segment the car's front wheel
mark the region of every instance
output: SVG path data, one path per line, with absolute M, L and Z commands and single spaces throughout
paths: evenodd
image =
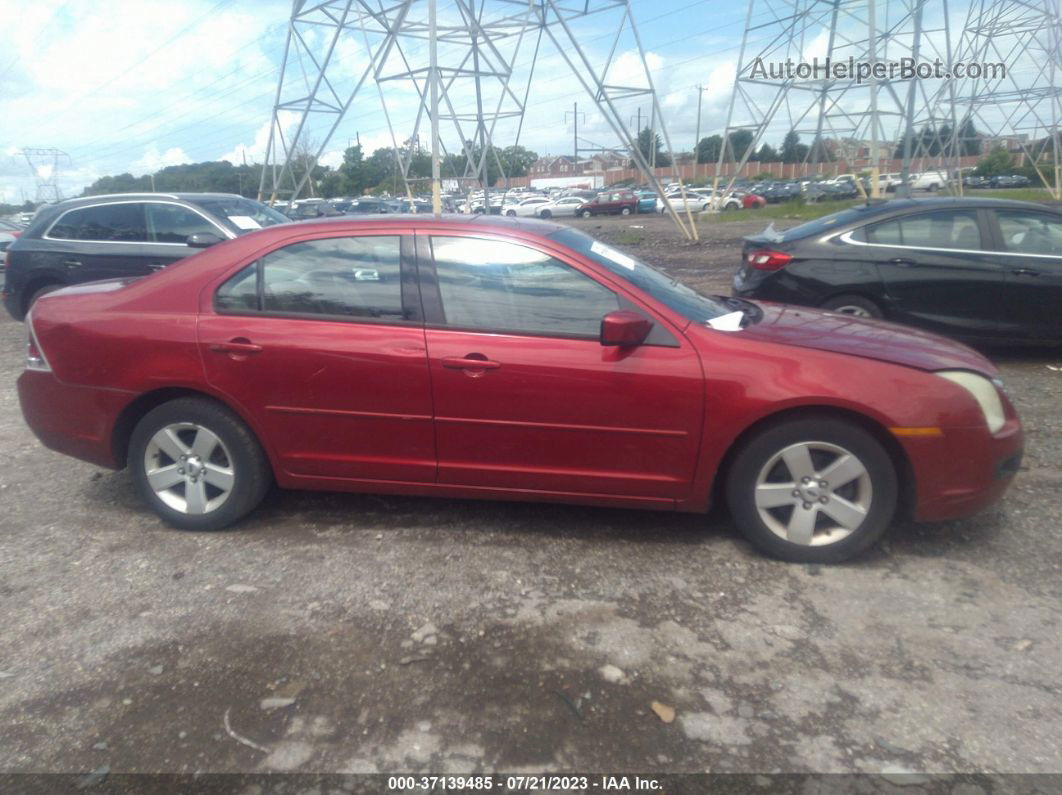
M 628 207 L 623 207 L 621 210 L 621 215 L 625 216 L 629 216 L 631 213 L 631 209 Z
M 732 463 L 725 487 L 731 513 L 745 537 L 766 553 L 783 560 L 799 562 L 839 562 L 859 554 L 880 539 L 894 516 L 898 499 L 898 481 L 893 462 L 883 446 L 868 432 L 850 421 L 823 417 L 788 420 L 762 430 L 741 446 Z
M 545 209 L 540 212 L 540 217 L 543 219 L 548 219 L 552 217 L 552 213 L 549 209 Z
M 583 210 L 580 214 L 585 218 L 590 218 L 592 214 L 590 210 Z
M 883 318 L 882 308 L 872 300 L 859 295 L 840 295 L 831 297 L 821 304 L 822 308 L 836 313 L 852 315 L 857 317 L 872 318 Z
M 267 493 L 272 481 L 267 458 L 250 429 L 228 409 L 207 399 L 181 398 L 163 404 L 148 412 L 134 428 L 129 447 L 128 462 L 140 495 L 164 521 L 180 529 L 193 530 L 217 530 L 232 524 L 255 508 Z
M 517 214 L 515 210 L 510 210 L 505 213 L 509 217 L 516 217 Z

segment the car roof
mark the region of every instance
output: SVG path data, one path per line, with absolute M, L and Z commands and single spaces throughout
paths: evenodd
M 442 226 L 451 228 L 456 225 L 464 227 L 479 227 L 501 230 L 510 229 L 543 236 L 547 236 L 560 229 L 566 228 L 563 224 L 534 218 L 479 214 L 480 215 L 442 214 L 439 218 L 427 213 L 394 213 L 385 215 L 341 215 L 307 220 L 289 224 L 267 227 L 267 231 L 289 229 L 296 225 L 318 225 L 323 226 L 339 224 L 374 226 L 409 226 L 411 222 L 419 226 Z
M 177 193 L 145 192 L 130 192 L 128 193 L 104 194 L 67 199 L 49 206 L 66 209 L 86 204 L 103 203 L 110 201 L 150 200 L 180 200 L 192 202 L 204 199 L 243 199 L 247 198 L 237 194 L 214 192 L 183 192 Z

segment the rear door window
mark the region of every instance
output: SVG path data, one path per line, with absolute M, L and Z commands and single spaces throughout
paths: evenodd
M 1016 253 L 1057 256 L 1062 258 L 1062 219 L 1042 213 L 1031 212 L 1024 210 L 996 210 L 1005 250 Z
M 147 242 L 147 233 L 143 203 L 134 202 L 101 205 L 71 210 L 64 214 L 49 230 L 46 237 L 56 239 L 104 242 Z
M 865 231 L 866 242 L 872 244 L 901 246 L 915 248 L 967 250 L 982 250 L 982 245 L 976 212 L 965 210 L 949 210 L 911 215 L 868 226 Z
M 150 202 L 146 204 L 148 233 L 150 242 L 185 244 L 189 235 L 204 233 L 213 234 L 220 237 L 220 230 L 198 213 L 176 204 Z

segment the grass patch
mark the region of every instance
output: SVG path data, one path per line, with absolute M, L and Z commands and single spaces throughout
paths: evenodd
M 1000 189 L 996 190 L 988 189 L 968 189 L 964 191 L 964 197 L 971 198 L 976 198 L 980 197 L 998 199 L 1010 199 L 1023 201 L 1040 202 L 1053 201 L 1052 196 L 1046 188 L 1016 188 L 1014 189 Z
M 616 238 L 616 243 L 623 245 L 638 245 L 644 242 L 644 235 L 633 230 L 625 229 Z
M 757 219 L 772 220 L 786 219 L 803 221 L 815 219 L 860 204 L 861 200 L 850 200 L 809 203 L 797 199 L 791 201 L 772 204 L 758 210 L 744 210 L 707 214 L 698 217 L 704 223 L 711 224 L 738 221 L 748 221 Z

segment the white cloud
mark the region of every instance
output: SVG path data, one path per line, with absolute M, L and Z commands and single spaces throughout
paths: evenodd
M 172 147 L 160 153 L 158 147 L 153 143 L 144 152 L 142 156 L 130 165 L 130 171 L 136 176 L 153 173 L 165 167 L 189 163 L 194 160 L 180 147 Z

